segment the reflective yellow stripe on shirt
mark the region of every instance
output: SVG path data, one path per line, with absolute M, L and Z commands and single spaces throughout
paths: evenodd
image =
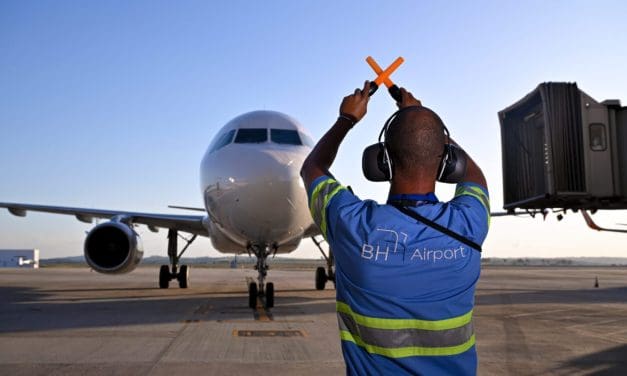
M 317 185 L 312 193 L 310 205 L 310 211 L 315 223 L 319 226 L 324 237 L 327 238 L 327 220 L 326 209 L 331 199 L 343 189 L 347 189 L 333 179 L 330 178 L 323 181 Z
M 467 195 L 476 198 L 484 207 L 486 209 L 488 225 L 489 227 L 491 218 L 490 215 L 490 204 L 489 199 L 483 190 L 478 187 L 472 186 L 458 186 L 455 193 L 455 198 L 463 195 Z
M 414 346 L 398 348 L 386 348 L 367 344 L 363 342 L 359 336 L 353 336 L 349 331 L 340 331 L 340 338 L 343 340 L 352 342 L 370 352 L 368 353 L 386 356 L 390 358 L 400 358 L 412 356 L 447 356 L 460 354 L 469 350 L 475 343 L 475 335 L 473 334 L 470 339 L 462 345 L 438 348 L 418 347 Z
M 472 319 L 472 311 L 460 316 L 442 320 L 393 319 L 370 317 L 356 313 L 346 304 L 342 302 L 337 302 L 338 323 L 340 328 L 340 336 L 342 340 L 353 342 L 370 353 L 396 358 L 411 356 L 443 356 L 460 354 L 470 349 L 475 343 L 474 329 Z

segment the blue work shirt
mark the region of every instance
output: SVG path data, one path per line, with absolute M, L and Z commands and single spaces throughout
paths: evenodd
M 338 319 L 343 352 L 348 374 L 368 375 L 385 374 L 464 375 L 476 373 L 477 363 L 472 315 L 475 287 L 480 274 L 480 252 L 402 213 L 392 205 L 383 205 L 371 200 L 361 200 L 331 177 L 323 175 L 314 181 L 308 192 L 311 212 L 335 256 Z M 478 244 L 482 244 L 487 234 L 489 225 L 489 197 L 486 188 L 470 183 L 462 183 L 457 186 L 455 197 L 450 202 L 439 202 L 432 194 L 410 209 L 421 215 Z

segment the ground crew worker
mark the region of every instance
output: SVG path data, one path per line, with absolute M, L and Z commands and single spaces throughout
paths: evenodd
M 337 312 L 343 354 L 348 374 L 367 375 L 420 374 L 424 375 L 475 374 L 477 365 L 474 330 L 472 320 L 475 286 L 480 274 L 480 254 L 478 250 L 412 218 L 390 205 L 401 201 L 413 211 L 480 245 L 486 237 L 489 223 L 489 202 L 486 181 L 479 167 L 468 157 L 465 177 L 458 183 L 454 199 L 441 203 L 434 194 L 437 171 L 445 141 L 442 121 L 434 112 L 425 107 L 402 87 L 400 109 L 412 107 L 412 111 L 401 111 L 386 133 L 386 143 L 393 168 L 388 204 L 381 205 L 371 200 L 361 200 L 337 181 L 329 172 L 340 144 L 351 128 L 365 116 L 367 110 L 369 81 L 342 100 L 339 119 L 319 141 L 305 161 L 301 173 L 307 189 L 312 215 L 334 253 L 336 266 Z

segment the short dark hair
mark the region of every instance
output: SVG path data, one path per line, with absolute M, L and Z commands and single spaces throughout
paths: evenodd
M 444 149 L 445 138 L 443 122 L 437 114 L 425 106 L 402 110 L 388 128 L 385 139 L 388 152 L 392 161 L 393 167 L 396 173 L 407 174 L 413 174 L 420 171 L 431 173 L 435 177 Z

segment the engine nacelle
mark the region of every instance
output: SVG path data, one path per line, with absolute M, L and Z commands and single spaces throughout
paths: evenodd
M 143 248 L 140 237 L 133 229 L 124 223 L 116 222 L 107 222 L 99 225 L 90 231 L 86 238 L 84 245 L 84 254 L 87 264 L 97 272 L 111 274 L 127 273 L 135 269 L 143 257 Z

